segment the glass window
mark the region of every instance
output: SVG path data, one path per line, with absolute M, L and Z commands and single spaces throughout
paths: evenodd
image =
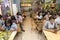
M 32 0 L 21 0 L 21 2 L 32 2 Z
M 34 0 L 21 0 L 21 6 L 31 6 L 31 2 Z

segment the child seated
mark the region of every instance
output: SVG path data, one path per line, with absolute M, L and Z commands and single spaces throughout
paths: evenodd
M 11 19 L 13 23 L 17 23 L 17 21 L 14 15 L 10 17 L 12 18 Z
M 57 25 L 54 21 L 54 17 L 52 15 L 50 18 L 49 16 L 49 21 L 46 21 L 44 25 L 43 24 L 43 29 L 47 31 L 54 32 L 56 32 L 57 26 Z
M 1 28 L 4 23 L 2 16 L 1 14 L 0 17 L 0 31 L 1 29 Z
M 6 18 L 5 23 L 2 27 L 2 30 L 6 30 L 9 31 L 7 30 L 13 31 L 17 31 L 17 25 L 14 23 L 13 23 L 11 19 L 7 19 Z

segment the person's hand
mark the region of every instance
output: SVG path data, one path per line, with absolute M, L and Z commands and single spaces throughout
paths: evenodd
M 18 23 L 18 19 L 16 22 Z
M 60 30 L 60 28 L 57 28 L 57 30 Z
M 46 31 L 47 31 L 55 33 L 57 31 L 53 29 L 46 29 Z
M 2 32 L 4 30 L 1 26 L 0 29 Z
M 51 32 L 55 33 L 56 31 L 53 29 L 51 29 Z
M 11 28 L 10 30 L 11 32 L 15 31 L 15 29 Z

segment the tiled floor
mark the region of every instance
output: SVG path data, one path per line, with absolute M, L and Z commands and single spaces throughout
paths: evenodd
M 39 34 L 36 30 L 32 30 L 32 26 L 31 22 L 32 22 L 30 18 L 27 18 L 24 23 L 23 27 L 24 27 L 25 32 L 18 34 L 18 36 L 14 39 L 17 40 L 45 40 L 43 34 Z

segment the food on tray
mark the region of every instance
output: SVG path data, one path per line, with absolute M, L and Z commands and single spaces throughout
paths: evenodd
M 0 31 L 0 40 L 8 40 L 8 39 L 11 34 L 11 32 L 7 31 L 4 32 Z

